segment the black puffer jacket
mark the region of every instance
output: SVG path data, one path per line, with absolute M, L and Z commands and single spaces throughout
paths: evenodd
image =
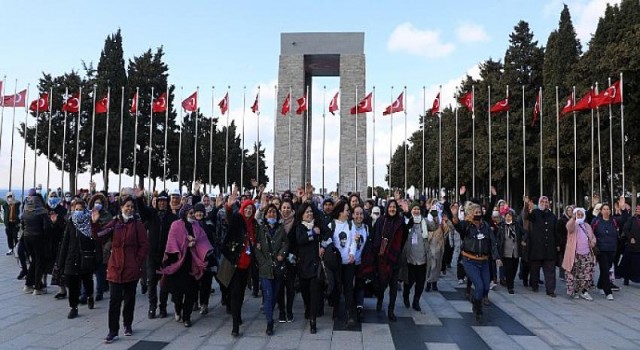
M 82 234 L 70 220 L 66 226 L 57 261 L 58 268 L 66 275 L 76 275 L 88 273 L 94 273 L 93 269 L 82 269 L 81 264 L 82 256 L 92 256 L 94 260 L 94 266 L 97 266 L 101 259 L 100 251 L 101 245 L 95 240 Z
M 148 243 L 147 268 L 152 268 L 156 269 L 160 268 L 166 248 L 170 227 L 174 221 L 178 220 L 178 216 L 168 209 L 164 211 L 160 211 L 151 207 L 146 206 L 142 198 L 138 198 L 137 202 L 141 218 L 145 223 L 148 233 Z
M 47 211 L 45 210 L 43 201 L 41 197 L 37 195 L 25 198 L 25 203 L 22 220 L 23 237 L 27 238 L 36 237 L 43 238 L 46 233 L 51 229 L 51 223 Z

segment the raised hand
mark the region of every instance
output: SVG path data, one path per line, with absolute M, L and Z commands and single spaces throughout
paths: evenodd
M 100 212 L 95 209 L 94 208 L 91 212 L 91 219 L 93 223 L 97 223 L 100 217 Z
M 497 194 L 496 188 L 493 186 L 491 186 L 491 194 L 492 196 L 496 196 Z
M 136 188 L 134 191 L 135 196 L 138 198 L 140 198 L 144 196 L 144 188 Z
M 238 193 L 235 191 L 233 191 L 229 196 L 228 200 L 227 201 L 227 205 L 230 206 L 231 206 L 236 203 L 238 197 Z
M 460 195 L 464 195 L 466 192 L 466 187 L 467 186 L 463 185 L 461 186 L 459 191 Z
M 253 177 L 250 181 L 253 188 L 254 186 L 254 188 L 258 187 L 258 181 L 254 178 Z

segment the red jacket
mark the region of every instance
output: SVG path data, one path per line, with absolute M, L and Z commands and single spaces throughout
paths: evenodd
M 124 283 L 136 281 L 142 276 L 144 261 L 146 257 L 148 248 L 147 233 L 144 226 L 141 221 L 132 219 L 125 223 L 121 221 L 120 215 L 112 220 L 102 228 L 97 224 L 92 224 L 92 233 L 100 237 L 110 236 L 112 239 L 112 245 L 111 254 L 107 268 L 107 280 L 114 283 Z

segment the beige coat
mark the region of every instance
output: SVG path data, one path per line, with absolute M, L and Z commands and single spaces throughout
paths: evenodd
M 567 271 L 571 271 L 572 270 L 575 259 L 577 243 L 576 230 L 576 223 L 574 217 L 566 224 L 567 231 L 568 231 L 567 240 L 564 257 L 562 264 L 562 268 Z M 589 240 L 589 244 L 591 248 L 595 247 L 596 243 L 596 238 L 593 233 L 591 226 L 585 222 L 584 226 L 586 229 L 587 235 Z M 595 255 L 593 258 L 595 263 Z

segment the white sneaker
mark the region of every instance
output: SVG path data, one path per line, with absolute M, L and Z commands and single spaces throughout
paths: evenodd
M 490 290 L 494 290 L 494 288 L 498 285 L 492 281 L 490 283 Z
M 614 300 L 614 298 L 612 294 L 608 294 L 606 297 L 607 300 L 612 301 Z
M 465 283 L 464 279 L 459 279 L 458 281 L 458 285 L 461 285 Z
M 585 293 L 580 294 L 580 297 L 588 301 L 593 301 L 593 299 L 588 292 L 583 292 Z
M 32 293 L 34 295 L 40 295 L 47 294 L 47 292 L 48 292 L 46 287 L 41 288 L 43 289 L 34 289 Z
M 599 291 L 600 295 L 604 296 L 605 295 L 605 291 L 603 289 L 599 289 Z
M 27 294 L 32 294 L 34 292 L 34 288 L 30 286 L 26 286 L 26 284 L 23 288 L 23 292 Z
M 574 293 L 572 296 L 573 299 L 578 299 L 580 298 L 580 294 L 578 293 Z

